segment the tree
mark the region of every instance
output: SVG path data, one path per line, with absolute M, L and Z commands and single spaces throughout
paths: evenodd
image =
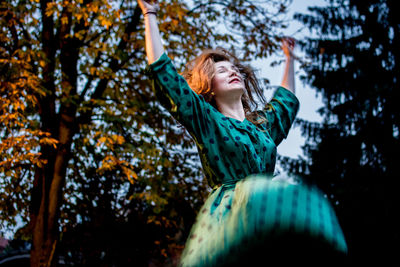
M 13 224 L 17 212 L 27 222 L 29 206 L 29 226 L 25 230 L 32 238 L 31 266 L 47 266 L 52 264 L 59 239 L 60 229 L 65 226 L 88 225 L 93 222 L 92 213 L 84 209 L 106 210 L 108 215 L 123 221 L 129 205 L 133 214 L 145 216 L 148 221 L 162 213 L 168 202 L 179 196 L 194 205 L 201 203 L 201 194 L 197 190 L 204 188 L 197 159 L 193 155 L 193 142 L 156 101 L 144 74 L 145 62 L 143 29 L 140 10 L 134 1 L 80 0 L 63 1 L 35 0 L 7 0 L 0 3 L 1 21 L 1 66 L 2 120 L 1 143 L 1 199 L 3 211 L 1 221 Z M 220 45 L 235 51 L 243 58 L 262 58 L 272 53 L 277 47 L 279 31 L 284 25 L 279 19 L 290 0 L 257 2 L 240 0 L 183 2 L 175 0 L 161 2 L 160 27 L 166 42 L 167 51 L 181 70 L 186 60 L 205 48 Z M 139 214 L 142 206 L 153 213 Z M 124 189 L 123 197 L 114 197 Z
M 301 14 L 296 15 L 317 37 L 304 40 L 303 47 L 307 55 L 313 62 L 305 68 L 306 73 L 304 80 L 314 88 L 323 97 L 324 107 L 319 110 L 324 119 L 323 124 L 311 123 L 299 119 L 298 123 L 308 138 L 304 150 L 309 162 L 300 160 L 284 161 L 294 171 L 306 176 L 308 181 L 319 185 L 335 205 L 348 242 L 350 258 L 354 264 L 367 264 L 392 265 L 399 247 L 399 239 L 398 220 L 393 215 L 399 203 L 396 191 L 399 185 L 400 170 L 397 165 L 399 161 L 399 136 L 400 116 L 399 107 L 396 102 L 400 93 L 399 78 L 400 70 L 399 37 L 400 21 L 395 11 L 395 1 L 383 0 L 358 1 L 354 0 L 333 0 L 325 7 L 310 7 L 311 15 Z

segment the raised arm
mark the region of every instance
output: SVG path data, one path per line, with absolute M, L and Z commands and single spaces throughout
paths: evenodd
M 158 1 L 156 0 L 150 1 L 152 0 L 137 0 L 140 7 L 144 16 L 145 28 L 145 38 L 147 59 L 149 64 L 151 64 L 159 59 L 162 54 L 164 53 L 164 49 L 162 43 L 160 34 L 156 15 L 159 8 Z
M 294 62 L 294 58 L 293 51 L 295 44 L 295 40 L 292 38 L 286 38 L 282 40 L 282 48 L 286 57 L 286 61 L 281 86 L 287 89 L 293 93 L 295 93 L 295 83 Z

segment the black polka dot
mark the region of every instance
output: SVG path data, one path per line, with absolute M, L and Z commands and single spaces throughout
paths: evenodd
M 227 117 L 223 117 L 222 120 L 226 121 L 228 118 Z
M 234 127 L 231 125 L 229 125 L 229 129 L 233 129 Z
M 230 139 L 226 136 L 224 136 L 223 140 L 226 141 L 228 141 Z
M 265 146 L 264 145 L 263 150 L 265 152 L 267 150 Z
M 237 136 L 236 135 L 235 140 L 240 140 L 240 138 L 241 137 Z
M 168 78 L 167 77 L 163 77 L 163 81 L 167 82 L 168 80 Z
M 235 146 L 238 147 L 239 147 L 239 145 L 236 141 L 235 143 Z
M 191 102 L 187 102 L 187 106 L 190 107 L 191 107 L 192 103 Z
M 245 127 L 249 130 L 251 130 L 251 127 L 249 126 Z
M 236 154 L 234 152 L 230 152 L 230 156 L 232 157 L 236 157 Z
M 278 195 L 277 202 L 279 206 L 283 204 L 283 198 L 282 193 L 283 195 L 282 190 L 280 187 L 279 191 L 280 191 Z
M 189 90 L 188 89 L 184 89 L 184 91 L 183 91 L 185 95 L 188 95 L 189 94 Z
M 214 160 L 218 161 L 220 159 L 219 156 L 215 156 L 214 159 Z
M 209 141 L 212 145 L 213 144 L 215 143 L 214 139 L 210 139 Z
M 177 76 L 175 76 L 174 80 L 178 82 L 179 81 L 179 77 Z
M 207 109 L 206 111 L 209 115 L 210 113 L 210 109 Z

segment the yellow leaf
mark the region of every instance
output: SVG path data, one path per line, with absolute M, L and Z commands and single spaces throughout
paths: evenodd
M 122 166 L 122 169 L 126 176 L 129 182 L 132 184 L 135 182 L 133 181 L 138 179 L 137 173 L 132 170 L 126 167 Z
M 98 6 L 96 4 L 92 4 L 91 6 L 90 4 L 89 11 L 95 12 L 93 13 L 97 13 L 98 9 Z
M 75 16 L 78 21 L 82 18 L 82 14 L 77 13 L 76 15 L 75 13 Z
M 96 70 L 96 68 L 94 67 L 90 67 L 90 74 L 93 75 L 95 74 Z
M 120 145 L 124 143 L 125 141 L 124 137 L 123 136 L 114 134 L 113 136 L 112 134 L 112 138 L 115 143 Z
M 101 25 L 106 27 L 108 30 L 108 27 L 112 25 L 111 21 L 106 18 L 103 16 L 99 16 L 100 23 Z
M 61 18 L 61 23 L 64 24 L 68 24 L 68 17 L 64 16 Z

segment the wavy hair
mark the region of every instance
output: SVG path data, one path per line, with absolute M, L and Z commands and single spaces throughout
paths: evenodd
M 188 83 L 192 90 L 198 94 L 203 96 L 205 100 L 216 108 L 217 108 L 215 101 L 211 93 L 212 91 L 212 80 L 215 74 L 215 68 L 214 63 L 222 61 L 228 61 L 238 68 L 243 78 L 244 76 L 245 92 L 241 98 L 246 118 L 254 124 L 259 124 L 264 122 L 267 120 L 256 112 L 258 105 L 255 95 L 261 102 L 262 106 L 266 104 L 266 101 L 258 80 L 252 68 L 249 66 L 242 64 L 236 56 L 223 48 L 218 48 L 214 49 L 209 49 L 205 50 L 197 57 L 186 64 L 185 70 L 182 74 Z

